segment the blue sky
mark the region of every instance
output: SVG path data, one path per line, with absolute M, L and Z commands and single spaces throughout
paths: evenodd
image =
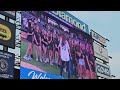
M 69 13 L 70 13 L 87 24 L 88 24 L 90 30 L 91 29 L 92 29 L 98 33 L 106 38 L 107 38 L 111 41 L 107 43 L 108 55 L 113 57 L 112 58 L 111 60 L 110 58 L 110 64 L 109 64 L 111 69 L 111 73 L 117 77 L 115 78 L 120 78 L 120 39 L 119 41 L 120 37 L 120 11 L 69 11 Z

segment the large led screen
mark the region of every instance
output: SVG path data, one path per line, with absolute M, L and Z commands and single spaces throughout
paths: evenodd
M 95 67 L 94 55 L 93 48 L 92 39 L 90 35 L 86 33 L 81 30 L 73 28 L 60 20 L 51 15 L 50 15 L 48 11 L 39 11 L 41 12 L 35 11 L 22 11 L 22 23 L 21 42 L 21 59 L 20 78 L 23 79 L 94 79 L 96 78 Z

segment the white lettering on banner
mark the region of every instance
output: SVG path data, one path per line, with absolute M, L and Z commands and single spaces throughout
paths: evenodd
M 111 77 L 110 66 L 107 65 L 102 63 L 102 62 L 96 60 L 95 62 L 96 68 L 96 74 L 101 77 L 108 79 L 112 78 Z
M 61 12 L 61 15 L 62 19 L 67 19 L 65 17 L 65 13 L 63 12 Z
M 6 58 L 10 59 L 8 58 L 12 57 L 12 55 L 7 53 L 0 52 L 0 57 Z
M 84 24 L 82 24 L 76 20 L 66 14 L 62 11 L 52 11 L 52 13 L 53 13 L 61 18 L 66 21 L 78 28 L 86 32 L 86 25 Z
M 105 75 L 110 76 L 110 69 L 101 65 L 97 64 L 97 73 L 100 73 Z
M 0 57 L 4 58 L 8 58 L 4 55 L 0 55 Z
M 92 34 L 92 38 L 104 45 L 106 46 L 106 39 L 105 38 L 101 36 L 97 33 L 93 31 L 91 32 Z
M 9 78 L 9 75 L 5 74 L 0 74 L 0 78 Z
M 46 74 L 42 75 L 43 73 L 36 74 L 35 71 L 32 71 L 28 73 L 28 76 L 32 75 L 32 79 L 51 79 L 47 77 L 46 78 Z
M 69 21 L 69 17 L 70 18 L 67 14 L 66 16 L 66 21 Z
M 60 24 L 60 27 L 65 31 L 69 32 L 69 29 L 66 27 Z

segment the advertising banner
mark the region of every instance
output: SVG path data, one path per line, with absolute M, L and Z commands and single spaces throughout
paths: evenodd
M 110 67 L 109 66 L 102 63 L 98 61 L 94 61 L 96 62 L 96 72 L 98 76 L 105 78 L 110 79 L 111 77 Z
M 49 11 L 49 14 L 53 15 L 52 14 L 56 15 L 56 16 L 70 24 L 74 27 L 78 28 L 89 34 L 89 32 L 88 25 L 83 22 L 71 14 L 66 11 Z
M 14 67 L 15 55 L 12 53 L 7 52 L 0 50 L 0 79 L 13 79 L 14 77 Z
M 43 72 L 42 72 L 35 70 L 30 69 L 22 67 L 20 69 L 20 79 L 66 79 L 64 77 L 55 75 L 54 74 L 50 74 Z
M 0 44 L 3 45 L 7 46 L 11 48 L 15 49 L 15 38 L 16 30 L 16 26 L 15 25 L 1 19 L 0 20 Z
M 91 32 L 92 38 L 102 44 L 102 45 L 107 46 L 107 42 L 106 38 L 103 37 L 94 31 L 92 29 Z
M 58 19 L 57 19 L 49 14 L 45 13 L 46 12 L 41 12 L 39 17 L 36 17 L 27 11 L 22 11 L 22 21 L 21 43 L 21 62 L 20 66 L 22 67 L 21 70 L 21 77 L 19 77 L 23 79 L 26 78 L 31 78 L 30 76 L 28 77 L 28 74 L 30 71 L 26 69 L 30 69 L 39 71 L 38 74 L 39 76 L 39 73 L 42 73 L 43 77 L 45 75 L 51 79 L 62 78 L 60 77 L 71 79 L 94 79 L 96 78 L 95 65 L 94 55 L 92 37 L 88 34 L 84 32 L 84 31 L 73 28 L 72 28 L 65 23 L 67 22 L 63 22 Z M 26 73 L 23 72 L 28 72 Z M 25 73 L 25 77 L 24 75 Z
M 97 44 L 93 42 L 94 52 L 95 57 L 96 57 L 103 60 L 104 61 L 109 62 L 108 52 L 107 49 L 104 48 Z
M 3 15 L 15 20 L 16 18 L 16 11 L 0 11 L 0 14 L 4 14 Z

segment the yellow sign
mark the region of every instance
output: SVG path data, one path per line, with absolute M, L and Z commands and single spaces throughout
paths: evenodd
M 2 24 L 0 24 L 0 39 L 7 41 L 11 39 L 11 33 L 10 29 L 6 26 Z

